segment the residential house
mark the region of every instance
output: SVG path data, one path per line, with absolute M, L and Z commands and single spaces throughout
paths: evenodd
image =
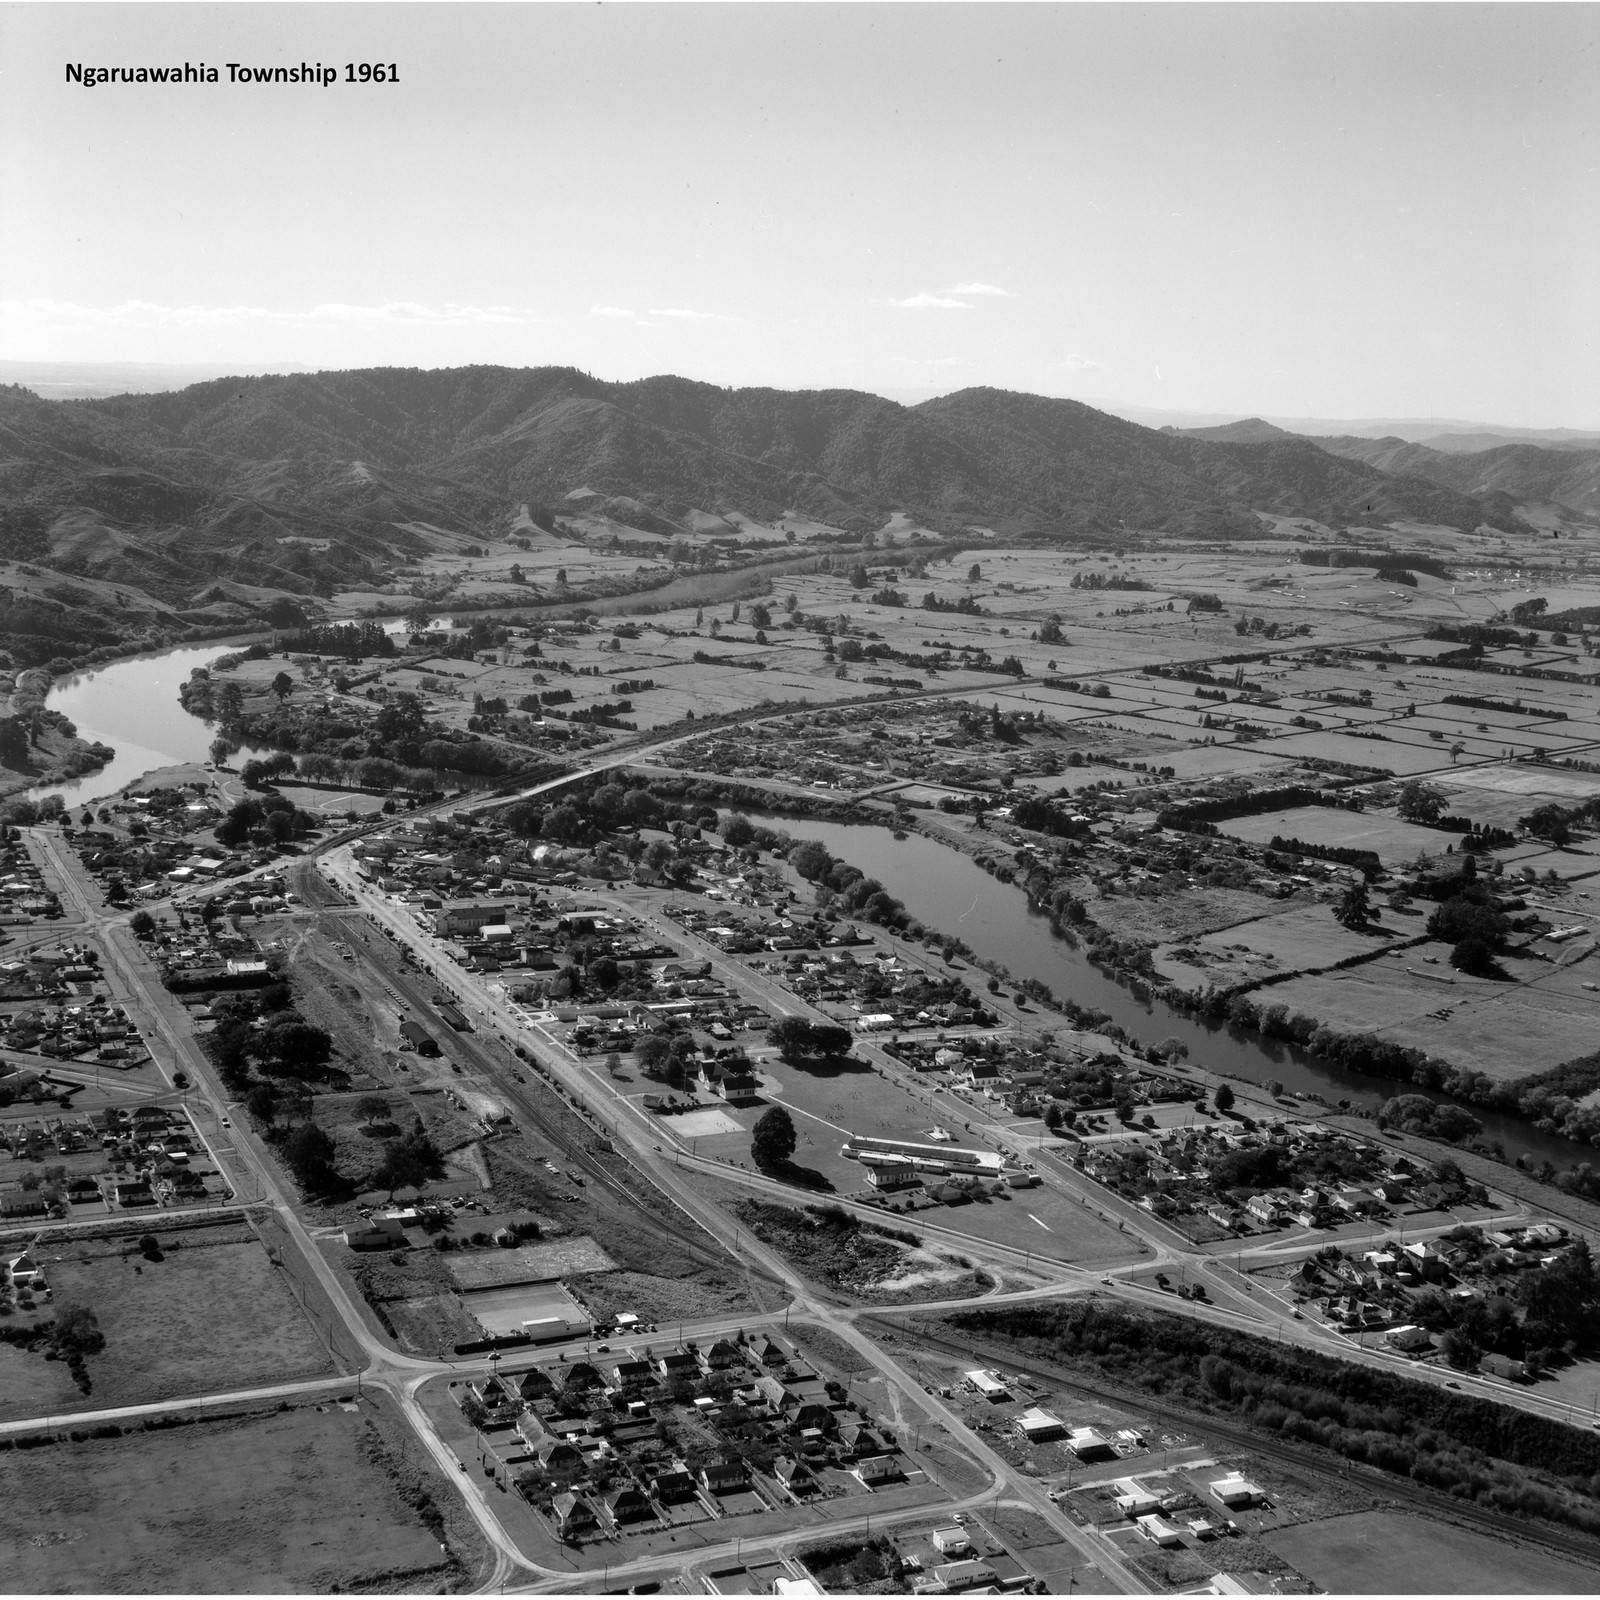
M 595 1530 L 598 1525 L 598 1519 L 593 1509 L 584 1498 L 570 1491 L 566 1491 L 556 1496 L 552 1506 L 552 1515 L 558 1531 L 565 1537 L 576 1537 Z
M 1115 1451 L 1107 1439 L 1092 1428 L 1080 1428 L 1072 1431 L 1068 1440 L 1069 1446 L 1078 1458 L 1085 1461 L 1104 1459 L 1114 1456 Z
M 839 1442 L 845 1450 L 858 1459 L 888 1453 L 890 1447 L 869 1424 L 858 1422 L 848 1422 L 839 1427 Z
M 552 1397 L 555 1392 L 555 1386 L 548 1373 L 541 1368 L 536 1367 L 521 1373 L 509 1375 L 514 1384 L 521 1399 L 528 1402 Z
M 1263 1491 L 1238 1473 L 1234 1472 L 1220 1479 L 1211 1481 L 1208 1486 L 1211 1493 L 1221 1504 L 1230 1509 L 1252 1506 L 1264 1499 Z
M 819 1492 L 820 1486 L 815 1476 L 802 1460 L 788 1456 L 779 1456 L 773 1465 L 773 1475 L 779 1484 L 798 1499 L 807 1498 Z
M 602 1496 L 601 1504 L 613 1523 L 621 1525 L 654 1517 L 654 1511 L 649 1499 L 637 1486 L 629 1485 L 610 1491 Z
M 714 1495 L 721 1495 L 739 1492 L 746 1486 L 747 1478 L 745 1466 L 741 1461 L 726 1461 L 707 1464 L 700 1473 L 700 1481 L 707 1493 Z
M 858 1460 L 851 1468 L 851 1472 L 866 1488 L 873 1489 L 903 1480 L 904 1474 L 898 1455 L 879 1455 Z
M 1017 1417 L 1016 1424 L 1020 1432 L 1031 1442 L 1046 1442 L 1064 1437 L 1067 1432 L 1066 1425 L 1058 1418 L 1038 1407 L 1033 1407 Z
M 997 1582 L 995 1571 L 984 1561 L 977 1558 L 937 1565 L 931 1572 L 934 1587 L 943 1592 L 951 1593 L 992 1586 Z
M 720 1370 L 739 1365 L 742 1361 L 742 1354 L 738 1346 L 725 1339 L 719 1339 L 708 1349 L 699 1353 L 700 1363 L 708 1370 Z
M 1155 1543 L 1164 1547 L 1170 1547 L 1181 1543 L 1181 1535 L 1178 1529 L 1174 1527 L 1157 1514 L 1143 1514 L 1136 1519 L 1141 1534 Z
M 1125 1516 L 1136 1517 L 1158 1510 L 1160 1505 L 1160 1497 L 1150 1492 L 1135 1478 L 1116 1479 L 1114 1487 L 1119 1491 L 1114 1500 L 1118 1509 Z
M 655 1473 L 650 1481 L 650 1489 L 653 1497 L 665 1505 L 694 1496 L 696 1489 L 694 1476 L 680 1463 Z

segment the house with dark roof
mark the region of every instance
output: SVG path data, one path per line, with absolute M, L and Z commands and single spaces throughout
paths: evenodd
M 629 1485 L 608 1492 L 601 1497 L 602 1506 L 612 1523 L 620 1525 L 651 1518 L 655 1514 L 650 1500 L 637 1486 Z
M 541 1467 L 547 1471 L 572 1470 L 583 1466 L 583 1456 L 574 1444 L 562 1439 L 546 1438 L 535 1447 L 534 1453 Z
M 523 1373 L 511 1375 L 518 1393 L 522 1399 L 529 1402 L 554 1396 L 555 1386 L 549 1375 L 541 1368 L 535 1367 Z
M 890 1448 L 870 1425 L 858 1422 L 849 1422 L 842 1425 L 839 1430 L 840 1444 L 857 1458 L 887 1454 Z
M 723 1370 L 740 1364 L 743 1358 L 739 1347 L 725 1339 L 719 1339 L 706 1350 L 700 1352 L 700 1361 L 707 1370 Z
M 700 1481 L 708 1494 L 719 1495 L 738 1492 L 744 1488 L 747 1482 L 746 1468 L 741 1461 L 726 1461 L 707 1464 L 700 1472 Z
M 830 1407 L 815 1401 L 800 1403 L 792 1411 L 785 1414 L 785 1422 L 794 1431 L 816 1430 L 824 1434 L 834 1433 L 836 1426 L 836 1418 Z
M 652 1497 L 665 1504 L 691 1497 L 695 1494 L 695 1480 L 692 1474 L 679 1463 L 672 1467 L 658 1472 L 649 1480 Z

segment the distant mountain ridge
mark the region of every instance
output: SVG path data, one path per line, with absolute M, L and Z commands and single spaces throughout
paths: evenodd
M 1407 518 L 1465 528 L 1515 526 L 1511 495 L 1492 485 L 1478 492 L 1272 430 L 1241 440 L 1157 432 L 1076 402 L 977 387 L 908 407 L 861 391 L 732 390 L 671 376 L 611 384 L 569 368 L 473 367 L 430 371 L 393 368 L 216 379 L 175 391 L 53 402 L 16 387 L 0 390 L 0 553 L 179 595 L 213 578 L 302 592 L 360 580 L 421 551 L 416 522 L 467 536 L 484 531 L 523 502 L 555 506 L 576 486 L 642 502 L 662 526 L 679 525 L 691 510 L 773 516 L 792 509 L 852 530 L 875 528 L 897 509 L 952 532 L 977 523 L 1013 536 L 1070 540 L 1123 528 L 1184 535 L 1245 536 L 1261 531 L 1257 510 L 1343 523 Z M 314 558 L 299 538 L 330 541 Z
M 1475 452 L 1446 451 L 1393 438 L 1373 440 L 1347 437 L 1317 440 L 1322 449 L 1348 459 L 1362 461 L 1385 472 L 1415 476 L 1470 495 L 1507 494 L 1515 500 L 1557 506 L 1578 520 L 1600 524 L 1600 449 L 1583 450 L 1573 447 L 1546 447 L 1514 442 Z

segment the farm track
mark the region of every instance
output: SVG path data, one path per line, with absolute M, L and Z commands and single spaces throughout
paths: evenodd
M 1373 1467 L 1339 1458 L 1336 1470 L 1319 1455 L 1212 1417 L 1209 1413 L 1188 1410 L 1168 1400 L 1105 1384 L 1092 1384 L 1020 1358 L 1013 1349 L 976 1339 L 964 1346 L 917 1328 L 911 1336 L 918 1342 L 966 1360 L 977 1353 L 990 1355 L 1007 1368 L 1097 1400 L 1137 1406 L 1142 1410 L 1158 1404 L 1162 1414 L 1201 1433 L 1302 1471 L 1328 1478 L 1356 1479 L 1391 1499 L 1402 1509 L 1413 1507 L 1424 1512 L 1445 1513 L 1488 1534 L 1528 1539 L 1580 1560 L 1600 1571 L 1600 1544 L 1591 1538 L 1481 1507 Z M 889 1323 L 899 1334 L 907 1331 L 905 1325 L 889 1322 L 890 1313 L 867 1313 L 857 1320 Z

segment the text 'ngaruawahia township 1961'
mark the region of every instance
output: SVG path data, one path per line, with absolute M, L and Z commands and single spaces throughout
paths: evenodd
M 65 67 L 66 81 L 91 87 L 108 84 L 214 84 L 223 81 L 222 74 L 227 73 L 227 82 L 235 84 L 301 84 L 328 87 L 339 81 L 358 84 L 399 83 L 396 63 L 346 63 L 342 69 L 336 65 L 301 63 L 294 66 L 254 66 L 238 63 L 224 63 L 221 67 L 190 63 L 166 67 L 110 67 L 68 62 Z

